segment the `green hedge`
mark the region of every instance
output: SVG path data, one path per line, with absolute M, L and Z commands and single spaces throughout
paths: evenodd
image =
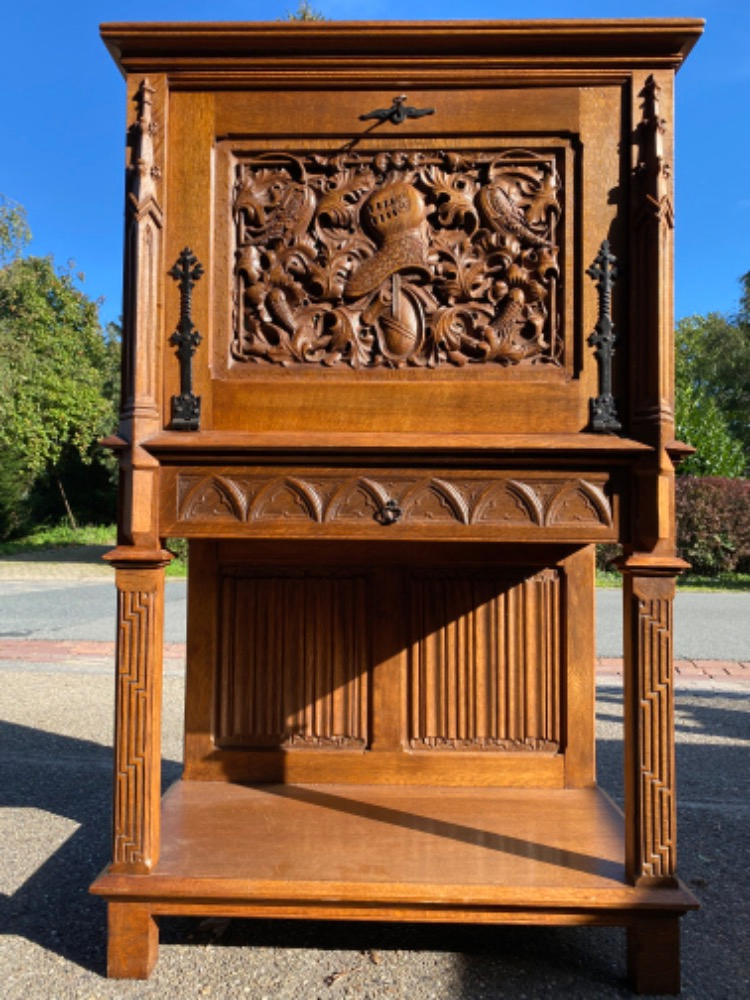
M 679 476 L 676 480 L 677 550 L 680 556 L 691 564 L 691 571 L 694 576 L 711 577 L 727 574 L 750 572 L 750 479 L 737 478 Z M 613 544 L 597 545 L 597 567 L 601 573 L 609 570 L 613 561 L 622 554 L 621 546 Z
M 727 572 L 746 571 L 750 568 L 750 479 L 736 478 L 678 476 L 676 482 L 676 506 L 678 554 L 691 564 L 693 573 L 709 576 Z

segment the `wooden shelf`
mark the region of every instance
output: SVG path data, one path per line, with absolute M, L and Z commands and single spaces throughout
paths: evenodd
M 605 458 L 610 462 L 652 452 L 652 447 L 636 440 L 594 433 L 566 434 L 547 434 L 453 433 L 449 434 L 393 432 L 387 433 L 308 432 L 302 433 L 269 431 L 254 433 L 245 432 L 201 431 L 188 434 L 172 431 L 164 431 L 141 443 L 147 451 L 161 458 L 183 461 L 186 453 L 194 460 L 211 456 L 233 458 L 238 456 L 248 462 L 253 455 L 262 456 L 277 453 L 281 455 L 354 455 L 363 454 L 382 463 L 389 456 L 420 456 L 422 462 L 435 461 L 443 455 L 455 462 L 456 456 L 511 461 L 527 456 L 545 455 L 548 461 L 556 454 L 574 455 L 580 460 L 591 458 Z M 127 442 L 112 438 L 104 442 L 115 450 L 126 446 Z
M 458 921 L 513 922 L 542 918 L 554 923 L 610 922 L 623 909 L 684 912 L 696 903 L 685 889 L 639 888 L 625 883 L 623 823 L 619 809 L 599 790 L 452 788 L 447 796 L 441 788 L 350 785 L 238 785 L 226 782 L 178 781 L 162 800 L 163 851 L 158 864 L 149 876 L 104 874 L 93 889 L 108 898 L 158 901 L 152 912 L 205 913 L 207 905 L 227 915 L 267 915 L 379 918 Z

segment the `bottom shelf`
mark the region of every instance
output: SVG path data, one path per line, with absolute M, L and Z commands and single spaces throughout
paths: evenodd
M 633 887 L 625 883 L 623 820 L 618 808 L 598 789 L 431 788 L 348 785 L 239 785 L 226 782 L 180 781 L 169 790 L 163 801 L 161 859 L 152 873 L 143 876 L 104 872 L 91 889 L 113 902 L 142 901 L 153 914 L 180 913 L 362 919 L 489 922 L 628 923 L 628 914 L 652 910 L 679 914 L 698 905 L 684 887 Z

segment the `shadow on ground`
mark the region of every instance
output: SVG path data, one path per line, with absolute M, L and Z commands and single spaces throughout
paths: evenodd
M 399 996 L 398 965 L 416 951 L 434 956 L 433 976 L 447 976 L 441 956 L 455 956 L 449 964 L 456 984 L 435 995 L 475 1000 L 625 997 L 633 995 L 625 987 L 624 931 L 607 928 L 417 926 L 194 918 L 162 920 L 161 942 L 166 945 L 192 944 L 192 951 L 210 948 L 272 948 L 281 963 L 291 950 L 336 951 L 335 966 L 311 993 L 299 992 L 299 997 Z M 750 741 L 746 694 L 694 692 L 680 694 L 677 714 L 681 876 L 700 897 L 703 910 L 683 920 L 683 996 L 689 1000 L 738 1000 L 750 995 L 750 971 L 746 936 L 750 913 L 744 875 L 750 868 L 750 840 L 747 836 L 750 795 Z M 103 976 L 105 965 L 105 917 L 102 903 L 88 894 L 88 887 L 109 858 L 111 752 L 101 745 L 13 724 L 0 725 L 0 806 L 41 811 L 76 823 L 75 831 L 13 892 L 1 900 L 0 933 L 20 935 L 81 968 Z M 600 737 L 598 747 L 600 783 L 621 800 L 621 753 L 617 735 L 621 713 L 620 692 L 606 688 L 599 697 Z M 180 767 L 174 760 L 164 762 L 164 782 L 178 778 Z M 365 992 L 358 991 L 364 976 L 369 984 Z

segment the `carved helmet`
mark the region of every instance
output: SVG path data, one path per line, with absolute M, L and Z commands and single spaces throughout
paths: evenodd
M 378 189 L 369 196 L 361 211 L 362 222 L 380 247 L 373 256 L 362 262 L 349 278 L 345 291 L 348 297 L 355 298 L 374 290 L 395 272 L 410 269 L 420 269 L 428 273 L 426 261 L 426 241 L 421 229 L 425 216 L 425 206 L 421 194 L 411 185 L 404 181 L 397 181 Z

